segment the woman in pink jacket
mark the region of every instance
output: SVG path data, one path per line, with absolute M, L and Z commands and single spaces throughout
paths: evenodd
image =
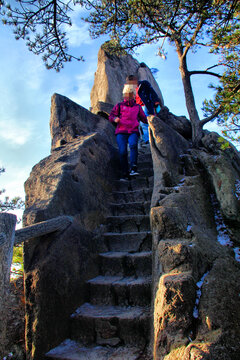
M 124 101 L 117 104 L 112 110 L 109 117 L 110 121 L 117 124 L 115 133 L 119 150 L 120 158 L 120 162 L 122 175 L 120 180 L 128 180 L 129 176 L 135 176 L 140 174 L 137 171 L 138 144 L 139 134 L 139 122 L 141 121 L 147 124 L 147 118 L 142 109 L 142 107 L 135 102 L 135 88 L 130 85 L 125 85 L 123 91 Z M 127 149 L 128 143 L 130 150 L 130 170 L 128 164 L 128 153 Z

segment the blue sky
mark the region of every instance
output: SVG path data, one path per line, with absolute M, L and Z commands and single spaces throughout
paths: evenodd
M 95 40 L 90 40 L 86 25 L 79 24 L 79 13 L 76 12 L 73 19 L 73 25 L 68 33 L 69 37 L 70 51 L 76 55 L 83 55 L 86 62 L 73 62 L 66 64 L 60 73 L 46 69 L 40 57 L 28 51 L 23 40 L 16 41 L 9 27 L 0 25 L 0 66 L 1 70 L 0 85 L 1 100 L 0 105 L 0 166 L 6 167 L 6 172 L 0 176 L 0 189 L 6 188 L 6 195 L 12 197 L 17 196 L 25 197 L 23 185 L 28 177 L 33 166 L 42 159 L 50 154 L 50 137 L 49 128 L 51 95 L 56 92 L 65 96 L 89 109 L 90 104 L 90 92 L 93 85 L 94 76 L 97 66 L 97 54 L 100 46 L 107 38 L 102 38 Z M 154 67 L 159 70 L 156 77 L 164 98 L 165 104 L 176 115 L 187 115 L 182 85 L 178 68 L 177 56 L 174 50 L 167 45 L 168 56 L 166 61 L 156 56 L 158 45 L 146 45 L 138 50 L 138 54 L 133 56 L 140 62 L 145 62 L 150 68 Z M 212 91 L 207 86 L 212 79 L 207 76 L 196 76 L 193 82 L 196 103 L 201 116 L 201 107 L 203 99 L 212 95 Z M 202 51 L 191 55 L 189 61 L 190 69 L 204 69 L 214 63 L 211 56 Z M 213 122 L 204 127 L 215 131 L 219 130 Z

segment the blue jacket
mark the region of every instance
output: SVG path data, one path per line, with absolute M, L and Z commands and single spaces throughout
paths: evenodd
M 156 102 L 160 102 L 160 100 L 157 94 L 150 84 L 147 80 L 142 80 L 144 81 L 139 81 L 138 86 L 138 94 L 141 99 L 145 105 L 149 113 L 149 114 L 154 115 L 154 106 Z

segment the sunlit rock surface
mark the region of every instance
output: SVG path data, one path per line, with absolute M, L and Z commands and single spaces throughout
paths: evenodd
M 202 149 L 192 149 L 189 143 L 172 128 L 153 116 L 150 122 L 151 144 L 154 168 L 154 189 L 152 198 L 151 221 L 153 240 L 153 329 L 154 333 L 153 346 L 153 359 L 188 359 L 237 359 L 240 349 L 239 343 L 240 327 L 240 301 L 239 297 L 240 283 L 236 280 L 240 277 L 239 250 L 239 205 L 238 182 L 240 177 L 239 164 L 239 156 L 236 150 L 232 147 L 224 151 L 220 149 L 216 134 L 206 132 Z
M 52 99 L 51 124 L 52 154 L 34 167 L 26 185 L 26 196 L 25 225 L 34 223 L 61 215 L 71 215 L 75 220 L 65 231 L 30 240 L 25 245 L 26 333 L 28 357 L 35 360 L 43 359 L 46 351 L 48 358 L 56 359 L 67 358 L 66 351 L 81 359 L 85 350 L 93 359 L 107 356 L 117 358 L 140 359 L 138 343 L 145 344 L 149 340 L 151 354 L 142 359 L 167 360 L 203 359 L 218 360 L 237 360 L 240 352 L 240 292 L 239 235 L 240 163 L 239 154 L 233 146 L 225 151 L 221 150 L 217 134 L 205 131 L 200 149 L 193 149 L 191 142 L 191 125 L 185 117 L 174 115 L 164 106 L 158 117 L 149 117 L 151 152 L 154 174 L 149 168 L 140 171 L 145 178 L 120 185 L 121 189 L 114 200 L 112 196 L 113 183 L 118 177 L 119 164 L 113 126 L 104 117 L 122 97 L 122 87 L 126 76 L 137 71 L 139 64 L 130 56 L 119 58 L 108 55 L 100 48 L 99 62 L 91 97 L 93 114 L 62 96 L 55 94 Z M 129 297 L 134 303 L 143 301 L 145 296 L 138 295 L 139 285 L 133 278 L 130 290 L 124 281 L 116 280 L 113 287 L 109 279 L 98 279 L 98 253 L 106 252 L 106 245 L 115 253 L 121 250 L 122 243 L 125 247 L 124 254 L 119 254 L 110 271 L 122 269 L 123 273 L 141 258 L 137 276 L 151 269 L 150 254 L 153 260 L 152 273 L 152 305 L 150 323 L 142 316 L 132 325 L 133 314 L 147 314 L 142 308 L 129 312 L 128 305 L 122 316 L 121 339 L 118 335 L 116 308 L 111 305 L 110 314 L 103 310 L 99 319 L 96 309 L 90 314 L 94 319 L 77 309 L 87 297 L 85 283 L 95 277 L 90 284 L 95 286 L 95 299 L 99 298 L 102 292 L 104 301 L 114 300 L 128 304 Z M 82 316 L 87 325 L 75 329 L 84 337 L 99 342 L 99 346 L 91 345 L 86 349 L 76 342 L 68 341 L 71 322 Z M 149 219 L 145 212 L 149 206 L 154 177 L 150 216 L 152 243 L 149 228 Z M 103 224 L 106 217 L 111 219 L 104 241 L 101 236 L 106 229 Z M 121 347 L 121 341 L 126 338 L 131 340 L 131 348 Z M 107 254 L 104 261 L 110 261 L 117 255 Z M 149 153 L 142 156 L 142 168 Z M 118 233 L 112 236 L 113 227 L 118 227 Z M 142 76 L 146 76 L 147 68 L 141 68 Z M 112 213 L 113 200 L 118 215 Z M 143 254 L 134 257 L 141 247 Z M 123 204 L 128 206 L 125 214 Z M 136 215 L 141 210 L 145 215 Z M 95 338 L 95 317 L 97 326 Z M 70 319 L 70 314 L 78 314 Z M 150 288 L 149 280 L 145 287 Z
M 110 105 L 111 108 L 123 99 L 122 92 L 123 86 L 128 75 L 138 75 L 139 80 L 148 80 L 162 101 L 162 105 L 164 102 L 163 97 L 160 89 L 149 68 L 147 67 L 141 67 L 138 61 L 128 54 L 119 57 L 108 53 L 101 47 L 98 54 L 98 62 L 97 69 L 95 73 L 94 84 L 91 93 L 91 108 L 93 113 L 96 113 L 102 110 L 109 111 L 109 107 L 104 106 L 105 103 Z

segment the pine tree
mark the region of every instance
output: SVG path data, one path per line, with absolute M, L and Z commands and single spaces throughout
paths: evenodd
M 82 6 L 89 14 L 84 18 L 90 25 L 90 33 L 93 39 L 106 34 L 110 36 L 106 49 L 117 54 L 132 52 L 141 45 L 152 43 L 163 42 L 158 51 L 161 57 L 165 57 L 164 46 L 166 39 L 175 47 L 179 61 L 179 66 L 184 90 L 186 105 L 193 130 L 192 134 L 194 145 L 199 146 L 203 133 L 203 126 L 211 120 L 216 119 L 225 126 L 225 135 L 238 139 L 237 134 L 239 127 L 239 89 L 240 85 L 239 72 L 239 20 L 240 4 L 238 0 L 108 0 L 71 0 L 67 2 L 54 0 L 50 1 L 15 0 L 16 6 L 7 5 L 2 1 L 1 15 L 5 24 L 14 26 L 16 39 L 24 38 L 29 49 L 36 54 L 42 54 L 47 68 L 60 70 L 64 63 L 73 59 L 84 60 L 81 56 L 77 58 L 68 53 L 66 33 L 64 27 L 71 26 L 71 17 L 72 5 Z M 194 75 L 210 75 L 219 80 L 219 85 L 214 87 L 216 94 L 214 100 L 205 102 L 204 107 L 206 116 L 201 120 L 196 105 L 191 80 Z M 197 51 L 199 47 L 205 47 L 214 54 L 222 56 L 220 62 L 210 66 L 206 69 L 189 70 L 187 60 L 190 51 Z
M 0 198 L 0 212 L 6 212 L 10 210 L 19 209 L 23 209 L 24 207 L 24 203 L 20 197 L 15 197 L 12 199 L 8 198 L 10 197 L 5 197 L 4 200 L 1 200 Z M 2 167 L 0 167 L 0 175 L 5 172 L 5 169 Z M 0 195 L 2 195 L 5 191 L 5 189 L 1 189 L 0 191 Z
M 115 0 L 111 1 L 97 1 L 86 21 L 90 23 L 90 30 L 92 37 L 97 37 L 103 34 L 111 34 L 111 40 L 108 44 L 108 49 L 117 53 L 124 51 L 132 51 L 136 48 L 146 43 L 154 43 L 162 40 L 162 45 L 159 49 L 159 55 L 165 58 L 164 43 L 166 39 L 175 47 L 179 61 L 179 65 L 184 91 L 186 104 L 193 131 L 192 136 L 195 147 L 200 144 L 203 133 L 203 126 L 210 121 L 217 118 L 222 123 L 235 125 L 239 130 L 238 119 L 240 106 L 239 101 L 239 89 L 240 85 L 239 68 L 239 59 L 237 52 L 239 45 L 239 17 L 240 3 L 235 0 L 190 1 L 184 0 L 172 0 L 168 1 L 152 0 L 136 0 L 122 1 Z M 213 102 L 205 101 L 206 118 L 200 119 L 195 103 L 191 79 L 195 75 L 210 75 L 219 79 L 220 84 L 216 89 L 216 95 Z M 222 55 L 225 60 L 204 70 L 189 71 L 187 60 L 190 50 L 195 51 L 200 47 L 206 47 L 213 53 Z

